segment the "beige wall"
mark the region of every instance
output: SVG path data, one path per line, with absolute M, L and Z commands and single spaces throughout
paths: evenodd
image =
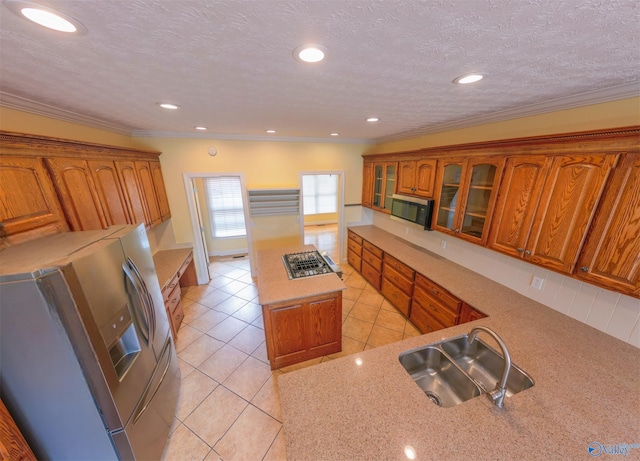
M 616 101 L 521 118 L 439 133 L 426 135 L 401 141 L 382 143 L 368 149 L 367 154 L 394 152 L 446 145 L 543 135 L 640 125 L 640 97 Z
M 178 243 L 191 242 L 193 233 L 189 216 L 183 174 L 212 172 L 243 173 L 248 189 L 265 188 L 299 188 L 299 171 L 345 171 L 345 203 L 360 203 L 362 182 L 362 154 L 367 146 L 358 144 L 238 141 L 194 138 L 138 138 L 137 142 L 148 149 L 163 151 L 160 159 L 170 205 L 175 235 Z M 264 245 L 258 244 L 257 249 L 265 245 L 270 246 L 276 242 L 299 243 L 299 223 L 296 216 L 279 219 L 257 218 L 252 220 L 252 236 L 254 242 L 264 241 Z M 219 151 L 213 158 L 206 153 L 211 145 Z
M 89 127 L 44 116 L 36 115 L 0 106 L 0 130 L 36 135 L 46 136 L 73 140 L 131 148 L 142 148 L 135 139 L 127 135 L 119 134 L 104 130 Z

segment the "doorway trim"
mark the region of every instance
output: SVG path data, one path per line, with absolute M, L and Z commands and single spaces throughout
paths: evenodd
M 201 238 L 201 231 L 198 218 L 198 212 L 195 200 L 194 184 L 193 180 L 197 178 L 207 178 L 225 176 L 235 176 L 240 178 L 242 193 L 243 204 L 247 242 L 251 272 L 251 276 L 255 276 L 255 269 L 253 252 L 248 200 L 245 176 L 243 172 L 204 172 L 202 173 L 183 173 L 183 178 L 192 229 L 194 252 L 194 263 L 199 284 L 204 284 L 209 283 L 207 267 L 209 257 L 207 254 L 205 260 L 205 250 Z
M 345 188 L 344 171 L 328 170 L 315 170 L 313 171 L 300 171 L 298 175 L 300 194 L 300 212 L 299 216 L 301 241 L 304 242 L 304 218 L 303 181 L 302 177 L 305 175 L 336 175 L 339 177 L 338 184 L 339 191 L 338 196 L 338 241 L 338 259 L 337 264 L 341 263 L 343 256 L 344 228 L 344 218 Z

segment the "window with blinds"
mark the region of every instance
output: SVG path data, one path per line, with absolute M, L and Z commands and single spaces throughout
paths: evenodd
M 241 183 L 239 177 L 233 177 L 219 176 L 221 177 L 205 178 L 204 181 L 211 231 L 214 238 L 233 238 L 246 236 L 246 230 L 243 205 Z
M 335 213 L 337 210 L 337 183 L 338 175 L 302 175 L 303 187 L 303 206 L 305 215 L 309 215 L 327 213 Z

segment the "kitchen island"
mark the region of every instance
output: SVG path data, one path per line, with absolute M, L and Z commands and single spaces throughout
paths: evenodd
M 262 307 L 268 358 L 272 370 L 321 356 L 341 351 L 342 301 L 342 292 L 346 287 L 336 273 L 329 273 L 290 280 L 282 259 L 283 255 L 317 250 L 312 244 L 297 247 L 261 250 L 257 255 L 258 297 Z
M 640 457 L 640 449 L 628 446 L 640 443 L 640 350 L 634 347 L 525 297 L 501 285 L 373 226 L 363 226 L 350 229 L 435 281 L 466 302 L 488 314 L 486 318 L 391 344 L 279 376 L 279 385 L 288 459 L 296 460 L 405 460 L 415 453 L 415 459 L 453 460 L 462 459 L 582 459 L 611 449 L 628 449 L 632 458 Z M 398 361 L 399 353 L 469 332 L 476 325 L 486 326 L 497 332 L 506 343 L 514 363 L 531 375 L 535 386 L 505 399 L 504 408 L 498 408 L 482 395 L 450 408 L 437 407 L 413 381 Z M 480 337 L 494 349 L 500 350 L 490 337 L 481 333 Z

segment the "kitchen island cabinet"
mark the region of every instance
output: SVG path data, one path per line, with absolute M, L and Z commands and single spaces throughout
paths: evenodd
M 312 244 L 300 247 L 262 250 L 258 252 L 257 265 L 258 287 L 258 295 L 262 308 L 268 357 L 272 370 L 321 356 L 341 351 L 342 331 L 342 292 L 346 287 L 336 273 L 325 274 L 290 280 L 281 257 L 285 254 L 316 250 Z
M 640 350 L 572 318 L 544 306 L 478 274 L 373 226 L 353 227 L 360 236 L 392 254 L 463 302 L 460 316 L 469 317 L 466 305 L 470 304 L 486 313 L 489 317 L 475 320 L 474 324 L 461 324 L 323 363 L 280 376 L 278 381 L 288 458 L 298 460 L 363 459 L 407 460 L 405 453 L 415 453 L 415 459 L 533 460 L 542 459 L 587 459 L 591 448 L 637 442 L 640 413 Z M 498 408 L 483 394 L 451 408 L 437 407 L 413 381 L 397 359 L 402 352 L 468 333 L 476 325 L 488 326 L 501 336 L 508 348 L 513 362 L 533 377 L 535 386 L 506 398 L 502 409 Z M 495 350 L 500 350 L 491 338 L 481 333 L 479 337 Z M 630 449 L 632 457 L 640 455 L 639 447 Z

